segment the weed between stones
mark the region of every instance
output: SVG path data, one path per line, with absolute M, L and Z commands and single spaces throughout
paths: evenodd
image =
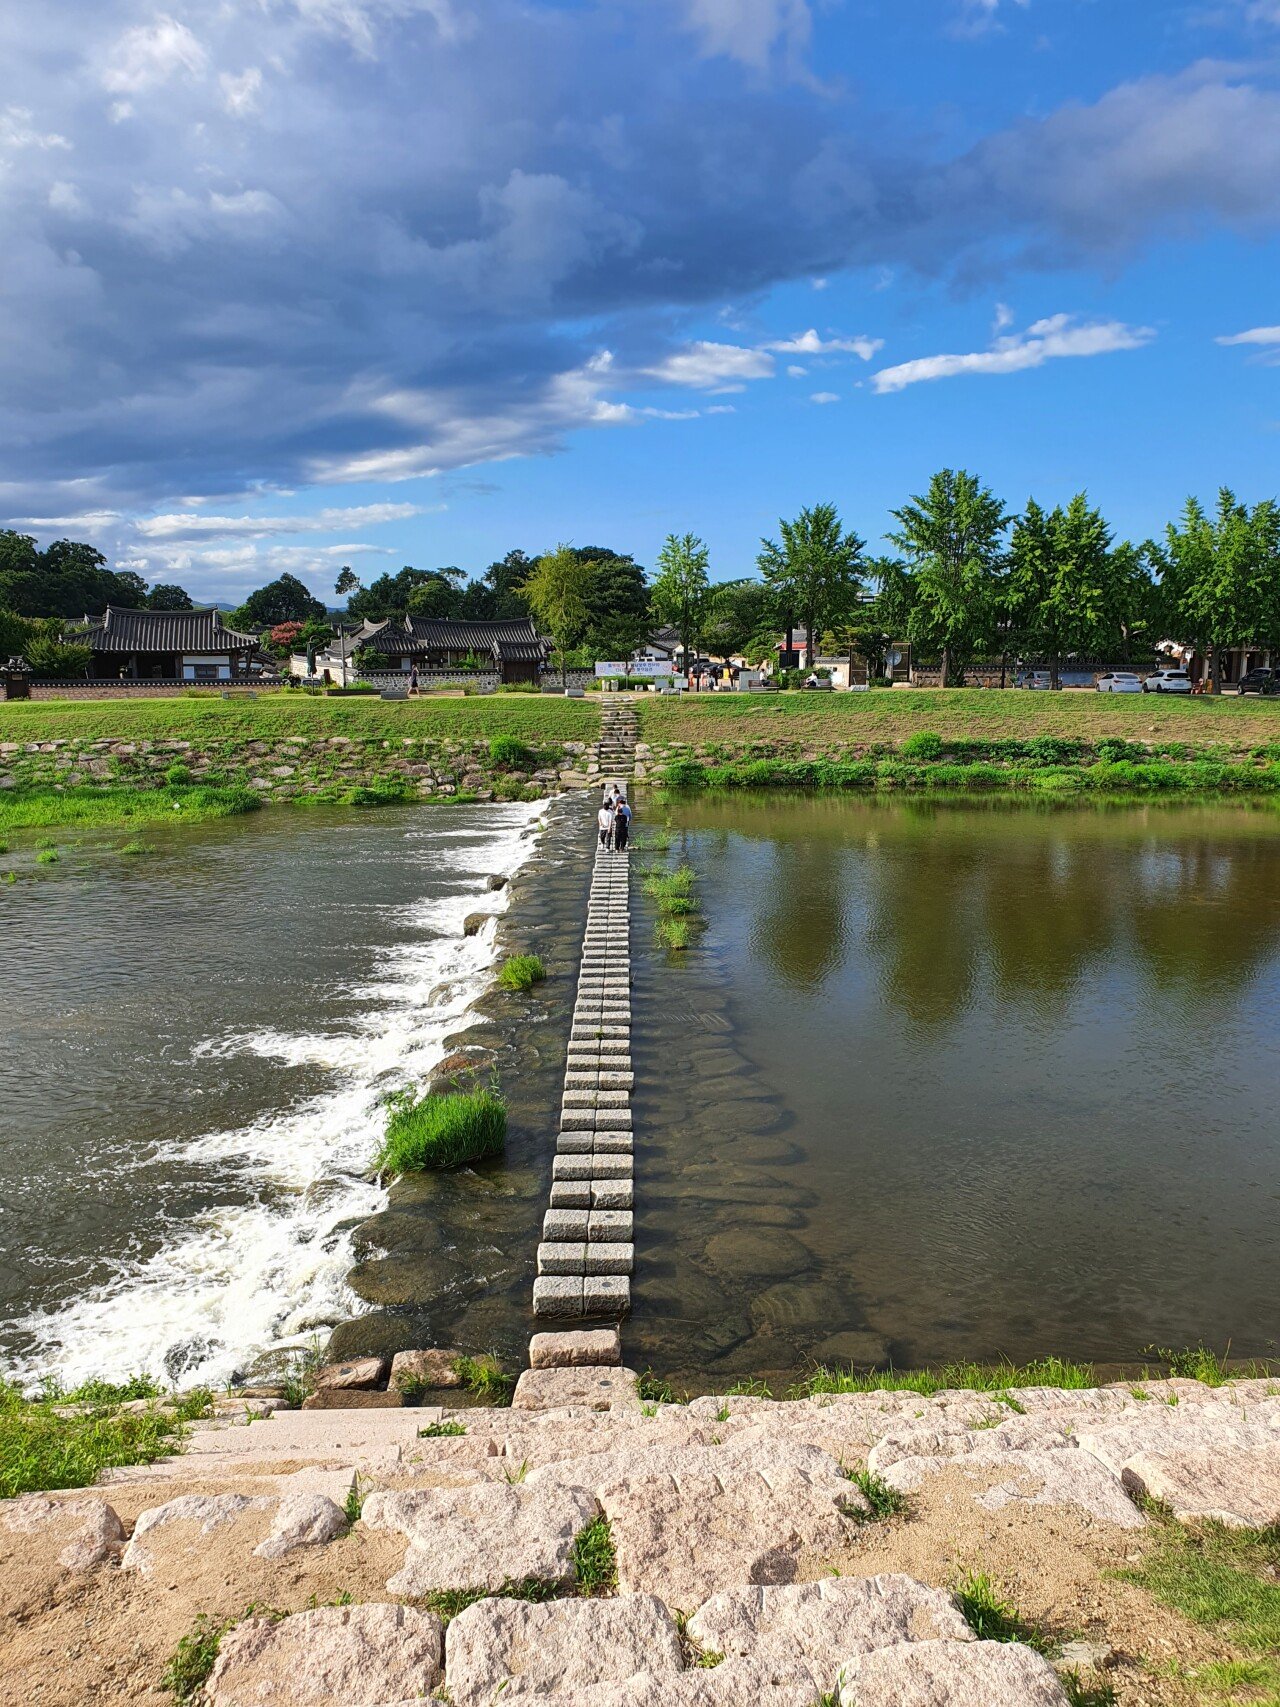
M 226 1634 L 239 1623 L 251 1617 L 262 1617 L 278 1623 L 288 1615 L 284 1611 L 251 1603 L 239 1616 L 216 1622 L 204 1614 L 198 1615 L 191 1632 L 179 1640 L 161 1679 L 161 1687 L 167 1690 L 175 1703 L 184 1704 L 198 1702 L 216 1662 L 221 1643 Z
M 961 1612 L 979 1640 L 1003 1642 L 1021 1642 L 1043 1656 L 1051 1652 L 1053 1645 L 1040 1630 L 1025 1621 L 1010 1602 L 1002 1596 L 986 1573 L 970 1571 L 957 1582 L 954 1591 Z
M 0 1381 L 0 1500 L 25 1493 L 88 1486 L 108 1467 L 147 1464 L 178 1451 L 188 1421 L 211 1414 L 212 1394 L 204 1388 L 173 1398 L 148 1377 L 136 1377 L 121 1385 L 95 1381 L 67 1390 L 50 1381 L 34 1399 L 25 1395 L 13 1384 Z M 120 1407 L 138 1400 L 156 1400 L 155 1408 L 134 1412 Z
M 542 959 L 536 955 L 519 955 L 509 957 L 504 963 L 497 976 L 497 983 L 503 989 L 518 993 L 528 991 L 534 984 L 546 979 L 546 970 Z
M 383 1145 L 376 1162 L 379 1169 L 395 1173 L 456 1168 L 502 1151 L 505 1145 L 507 1123 L 506 1106 L 500 1096 L 490 1090 L 417 1094 L 407 1089 L 386 1098 L 389 1114 Z
M 856 1511 L 852 1513 L 856 1520 L 863 1522 L 872 1522 L 886 1519 L 905 1511 L 908 1502 L 905 1495 L 893 1487 L 873 1471 L 866 1468 L 844 1469 L 845 1476 L 860 1490 L 870 1508 L 869 1512 Z
M 496 1358 L 489 1356 L 474 1357 L 463 1355 L 454 1360 L 454 1368 L 467 1391 L 484 1402 L 495 1405 L 509 1405 L 516 1379 L 503 1371 Z
M 616 1590 L 618 1582 L 616 1552 L 608 1519 L 601 1516 L 585 1527 L 576 1537 L 573 1548 L 573 1558 L 579 1594 L 587 1596 L 602 1595 Z
M 418 1438 L 441 1438 L 463 1436 L 467 1432 L 465 1426 L 456 1422 L 451 1421 L 434 1423 L 418 1429 Z

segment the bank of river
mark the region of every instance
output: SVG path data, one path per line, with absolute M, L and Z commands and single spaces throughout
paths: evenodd
M 1214 806 L 1032 810 L 981 803 L 894 803 L 811 796 L 702 795 L 641 802 L 672 825 L 673 852 L 695 866 L 707 929 L 689 955 L 667 956 L 640 913 L 635 927 L 638 1263 L 631 1337 L 637 1357 L 711 1391 L 744 1376 L 792 1377 L 813 1361 L 893 1360 L 900 1368 L 961 1358 L 1027 1360 L 1050 1352 L 1098 1362 L 1140 1362 L 1144 1346 L 1207 1343 L 1250 1357 L 1277 1353 L 1272 1277 L 1280 1260 L 1280 1153 L 1273 1134 L 1280 1070 L 1273 1032 L 1280 987 L 1280 827 L 1272 810 Z
M 488 887 L 490 876 L 513 876 L 533 853 L 546 804 L 392 808 L 378 815 L 330 809 L 154 830 L 148 851 L 128 859 L 99 837 L 63 840 L 58 861 L 6 893 L 6 1033 L 0 1072 L 0 1359 L 12 1369 L 120 1378 L 139 1368 L 187 1382 L 225 1380 L 257 1350 L 320 1334 L 361 1306 L 346 1278 L 354 1260 L 353 1229 L 386 1203 L 385 1191 L 366 1177 L 381 1131 L 381 1095 L 425 1077 L 491 977 L 495 926 L 463 936 L 466 915 L 505 910 L 508 890 Z

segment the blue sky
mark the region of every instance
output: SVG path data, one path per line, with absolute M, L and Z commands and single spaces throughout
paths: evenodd
M 534 552 L 563 539 L 631 551 L 650 564 L 667 531 L 701 533 L 718 577 L 750 572 L 760 535 L 801 505 L 827 499 L 875 546 L 894 506 L 945 464 L 974 468 L 1013 505 L 1088 489 L 1122 534 L 1145 538 L 1193 492 L 1229 482 L 1250 499 L 1275 494 L 1280 431 L 1280 0 L 312 0 L 51 0 L 4 10 L 0 38 L 14 100 L 0 109 L 0 515 L 30 533 L 93 539 L 118 564 L 230 601 L 287 568 L 324 594 L 344 561 L 366 577 L 406 562 L 478 569 L 516 545 Z

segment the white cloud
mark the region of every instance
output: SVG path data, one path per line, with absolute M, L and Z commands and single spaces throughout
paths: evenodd
M 808 371 L 804 366 L 793 364 L 788 366 L 786 370 L 788 377 L 796 378 L 806 376 Z
M 719 405 L 709 405 L 705 412 L 708 415 L 723 415 L 736 413 L 736 406 L 729 404 L 723 404 Z
M 246 116 L 256 110 L 262 85 L 262 72 L 257 66 L 250 66 L 237 76 L 224 71 L 219 77 L 219 85 L 225 110 L 234 116 Z
M 811 36 L 812 18 L 807 0 L 683 0 L 688 26 L 700 36 L 702 51 L 708 55 L 722 54 L 753 66 L 764 67 L 778 46 L 794 57 L 802 51 Z
M 73 214 L 82 211 L 84 205 L 76 186 L 72 183 L 57 179 L 50 187 L 48 194 L 48 203 L 51 208 L 60 213 Z
M 383 503 L 361 506 L 327 508 L 311 514 L 266 516 L 262 517 L 172 513 L 138 519 L 136 531 L 146 539 L 160 541 L 209 537 L 259 539 L 313 532 L 318 533 L 369 527 L 407 519 L 423 513 L 423 507 L 409 503 Z
M 325 32 L 345 38 L 358 54 L 367 58 L 376 58 L 378 25 L 425 15 L 433 20 L 442 39 L 450 42 L 471 32 L 472 21 L 467 15 L 458 13 L 451 0 L 282 0 L 280 9 L 293 11 L 303 21 Z
M 1268 346 L 1280 344 L 1280 326 L 1254 328 L 1237 334 L 1216 337 L 1216 343 L 1222 346 Z M 1276 2 L 1280 8 L 1280 0 Z
M 883 348 L 884 340 L 861 336 L 850 338 L 838 338 L 822 339 L 816 330 L 812 328 L 787 340 L 768 343 L 763 347 L 779 353 L 811 355 L 823 355 L 837 353 L 855 353 L 862 361 L 869 361 Z
M 72 144 L 66 137 L 56 132 L 41 132 L 34 127 L 34 113 L 26 107 L 8 106 L 0 112 L 0 149 L 33 149 L 42 151 L 71 149 Z
M 811 394 L 810 401 L 819 405 L 833 404 L 840 400 L 837 393 L 826 391 L 820 391 Z
M 207 63 L 206 49 L 184 23 L 164 13 L 157 15 L 153 25 L 136 27 L 120 37 L 109 54 L 101 78 L 104 87 L 113 93 L 127 94 L 160 85 L 179 73 L 195 78 L 203 74 Z
M 1015 316 L 1011 307 L 1002 302 L 996 305 L 993 328 L 993 335 L 998 335 L 1006 331 L 1014 322 Z
M 717 392 L 743 389 L 743 381 L 773 377 L 775 367 L 772 358 L 765 350 L 698 340 L 673 353 L 645 372 L 664 383 Z
M 874 388 L 879 394 L 895 392 L 917 383 L 968 374 L 1006 374 L 1039 367 L 1051 359 L 1091 356 L 1140 348 L 1155 338 L 1153 328 L 1132 327 L 1116 321 L 1075 324 L 1072 316 L 1061 314 L 1035 322 L 1026 332 L 997 338 L 989 350 L 964 354 L 945 354 L 921 358 L 878 371 L 873 377 Z

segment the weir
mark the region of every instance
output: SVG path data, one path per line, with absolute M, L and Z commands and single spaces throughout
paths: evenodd
M 629 853 L 597 846 L 582 948 L 578 989 L 566 1059 L 562 1108 L 549 1204 L 538 1249 L 532 1308 L 541 1321 L 619 1320 L 629 1314 L 634 1256 L 634 1160 L 631 1094 L 634 1081 L 631 1058 Z M 604 785 L 624 783 L 634 771 L 635 714 L 629 699 L 604 701 L 599 761 Z

